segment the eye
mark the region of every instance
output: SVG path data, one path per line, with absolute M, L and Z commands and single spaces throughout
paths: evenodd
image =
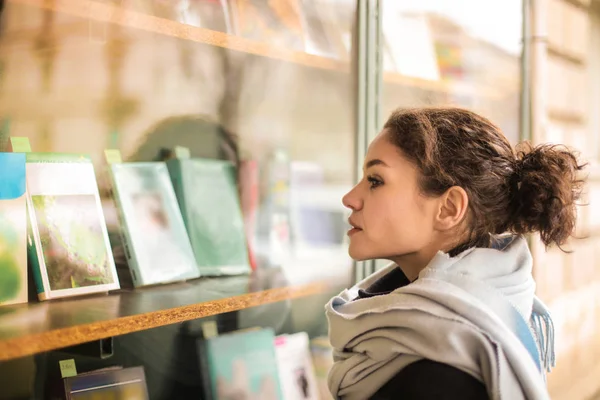
M 375 177 L 371 176 L 367 177 L 367 179 L 368 183 L 369 181 L 370 189 L 374 189 L 379 186 L 383 184 L 383 181 Z

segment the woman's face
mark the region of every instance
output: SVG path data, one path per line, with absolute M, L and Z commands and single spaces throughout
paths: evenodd
M 418 170 L 409 160 L 404 157 L 396 146 L 389 142 L 384 131 L 377 136 L 369 147 L 363 167 L 363 178 L 343 199 L 343 204 L 352 211 L 349 221 L 352 228 L 348 233 L 350 239 L 349 254 L 354 260 L 389 259 L 400 264 L 403 258 L 422 259 L 426 264 L 436 251 L 431 249 L 435 246 L 435 234 L 434 223 L 439 207 L 437 198 L 421 195 L 418 184 Z

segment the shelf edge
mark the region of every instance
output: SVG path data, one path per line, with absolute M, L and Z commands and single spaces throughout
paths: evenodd
M 322 282 L 302 285 L 270 289 L 241 295 L 152 312 L 68 327 L 4 340 L 0 340 L 0 361 L 4 361 L 45 352 L 83 343 L 150 329 L 196 319 L 244 309 L 276 302 L 319 294 L 333 288 L 332 283 Z
M 125 9 L 114 5 L 86 0 L 56 0 L 52 2 L 41 0 L 9 0 L 10 3 L 32 6 L 91 20 L 99 21 L 159 34 L 176 38 L 183 39 L 247 53 L 290 62 L 310 67 L 345 72 L 349 72 L 350 65 L 341 61 L 311 54 L 282 48 L 278 48 L 268 44 L 221 32 L 193 26 Z

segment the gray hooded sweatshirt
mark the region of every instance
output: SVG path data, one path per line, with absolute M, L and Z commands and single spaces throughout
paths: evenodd
M 544 374 L 554 365 L 553 326 L 547 308 L 534 296 L 535 286 L 532 276 L 532 258 L 525 239 L 518 236 L 500 238 L 497 248 L 472 248 L 454 257 L 440 252 L 419 275 L 417 280 L 386 295 L 356 300 L 359 289 L 365 289 L 397 266 L 390 265 L 332 299 L 326 306 L 330 340 L 334 350 L 334 365 L 328 377 L 329 389 L 336 399 L 366 400 L 403 368 L 417 360 L 426 359 L 456 367 L 485 383 L 490 398 L 494 400 L 549 400 Z

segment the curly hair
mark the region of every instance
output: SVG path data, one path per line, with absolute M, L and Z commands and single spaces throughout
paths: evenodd
M 505 233 L 525 234 L 539 232 L 543 243 L 547 246 L 564 244 L 574 231 L 577 214 L 576 203 L 580 196 L 584 181 L 579 172 L 586 166 L 579 162 L 577 155 L 564 146 L 545 144 L 534 147 L 528 143 L 522 143 L 514 149 L 498 127 L 487 119 L 473 112 L 458 108 L 419 108 L 395 110 L 385 124 L 384 131 L 389 141 L 400 149 L 402 154 L 415 164 L 420 172 L 419 186 L 424 195 L 440 195 L 453 186 L 461 186 L 466 192 L 469 199 L 468 221 L 469 239 L 451 251 L 451 255 L 474 246 L 489 246 L 494 235 Z

